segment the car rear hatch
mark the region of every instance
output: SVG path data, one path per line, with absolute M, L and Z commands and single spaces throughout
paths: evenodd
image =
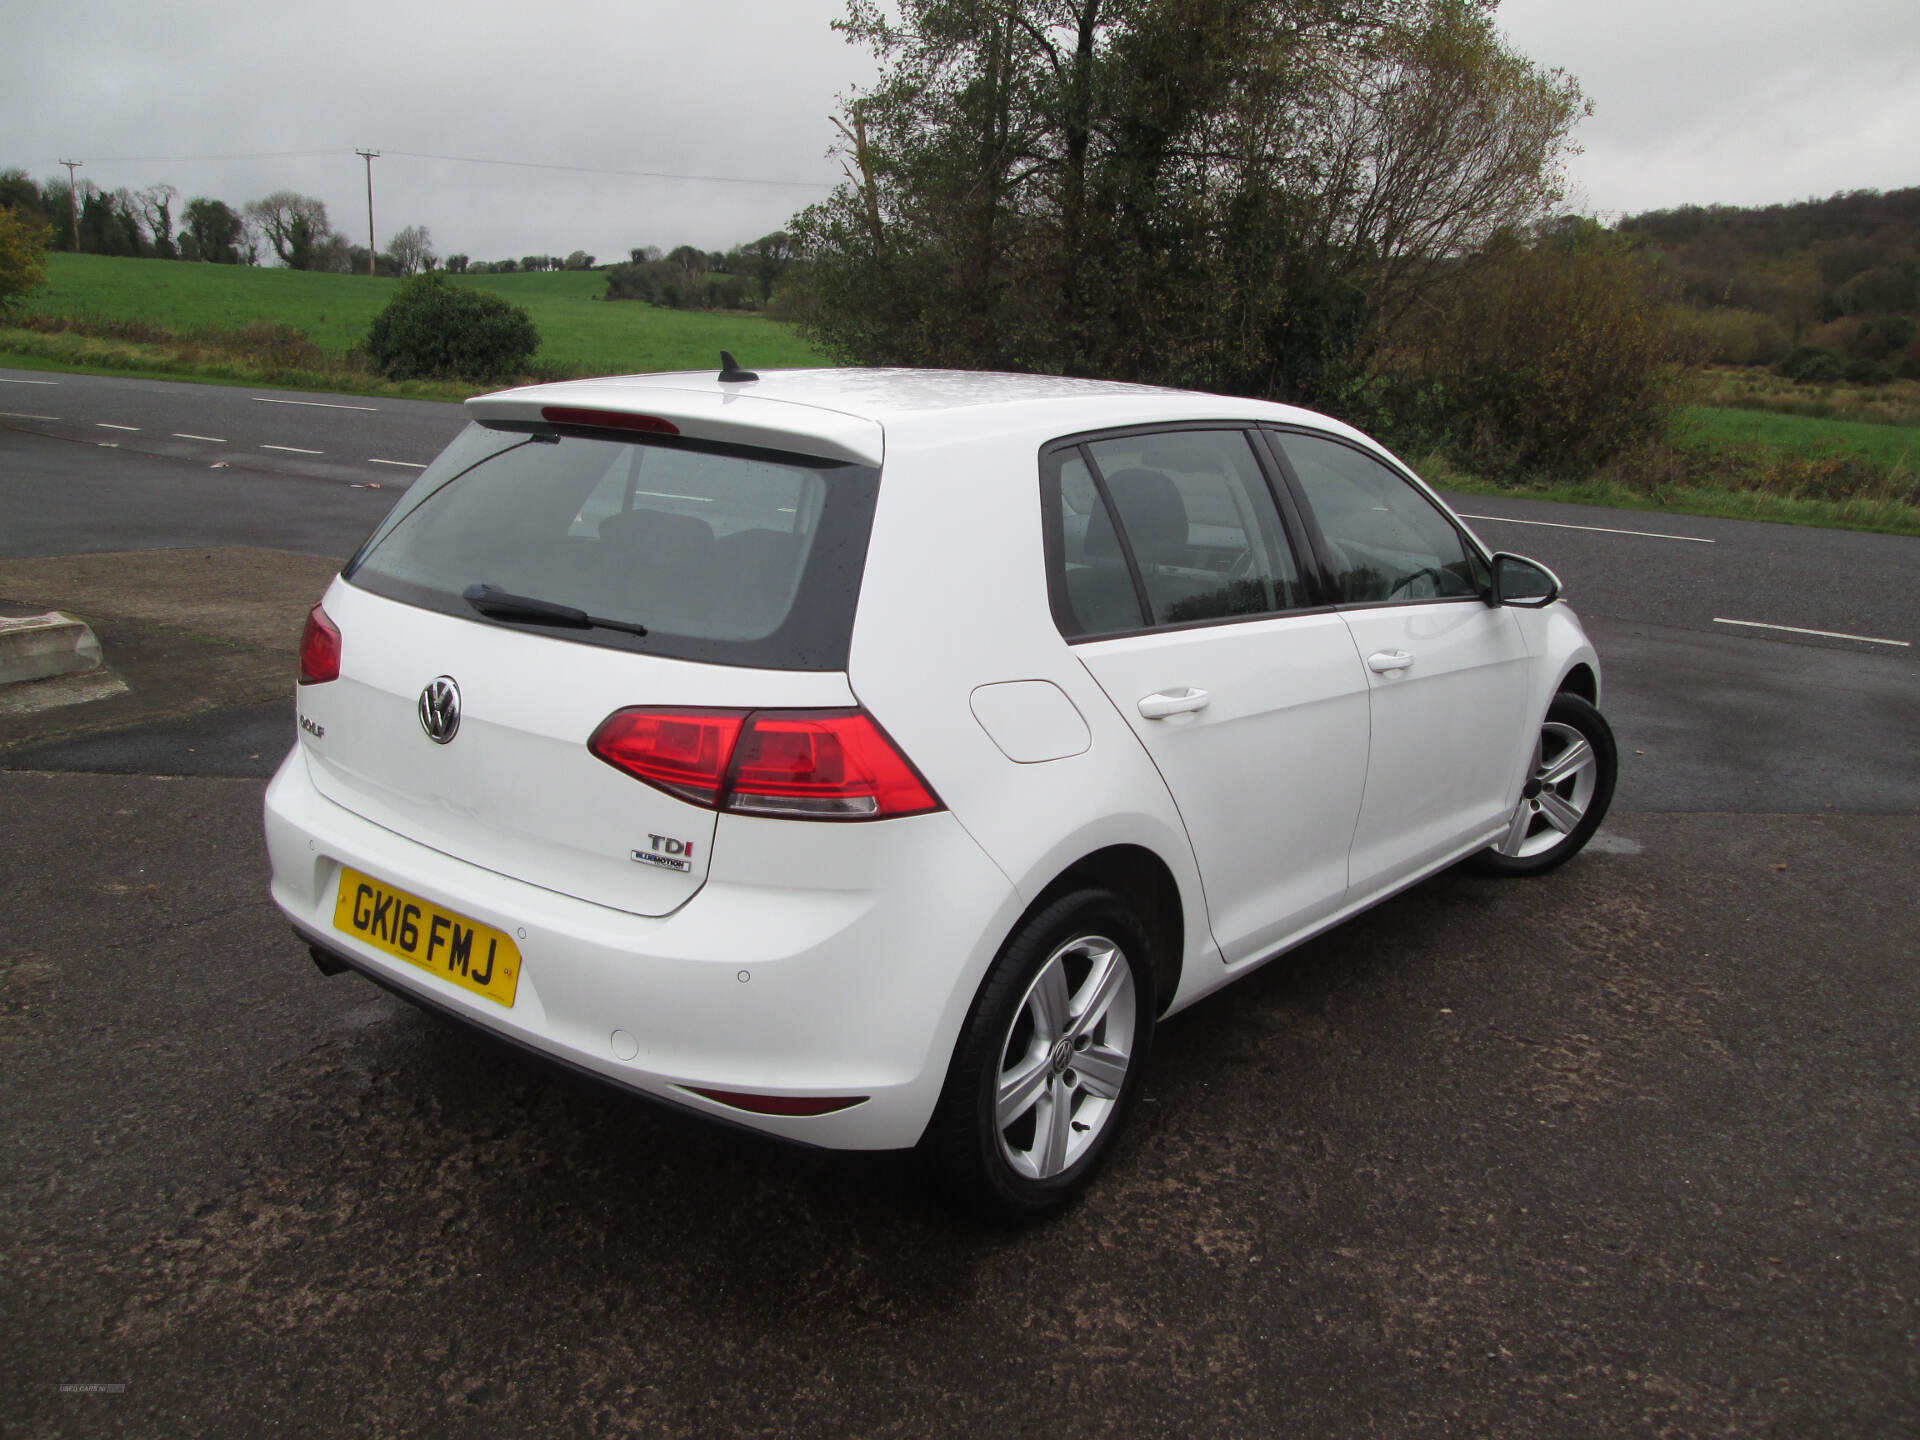
M 589 746 L 607 717 L 636 706 L 690 712 L 853 707 L 845 660 L 878 472 L 849 460 L 581 422 L 575 406 L 563 425 L 519 414 L 471 428 L 422 476 L 326 595 L 324 615 L 339 634 L 337 677 L 300 686 L 301 739 L 317 789 L 338 804 L 402 836 L 500 873 L 634 914 L 665 915 L 696 893 L 708 875 L 717 810 L 624 772 Z

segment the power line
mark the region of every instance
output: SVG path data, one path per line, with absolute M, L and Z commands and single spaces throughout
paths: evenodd
M 314 149 L 280 152 L 255 152 L 201 155 L 126 157 L 94 157 L 94 164 L 190 163 L 195 162 L 295 158 L 337 155 L 345 155 L 346 151 L 338 149 Z
M 835 187 L 830 183 L 651 171 L 458 156 L 387 150 L 386 155 L 457 163 L 476 164 L 588 174 L 700 182 L 822 189 L 830 190 Z
M 693 182 L 832 190 L 833 183 L 603 167 L 387 150 L 386 155 L 450 163 L 473 164 L 572 173 Z M 95 157 L 94 164 L 149 164 L 282 159 L 359 155 L 365 152 L 337 148 L 270 152 L 131 157 Z

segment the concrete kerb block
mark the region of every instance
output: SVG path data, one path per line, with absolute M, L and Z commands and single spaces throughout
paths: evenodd
M 63 612 L 52 611 L 37 615 L 21 617 L 0 617 L 0 684 L 32 681 L 57 676 L 76 675 L 102 668 L 104 660 L 101 644 L 86 622 Z

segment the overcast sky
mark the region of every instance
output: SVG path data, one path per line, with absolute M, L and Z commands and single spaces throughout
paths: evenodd
M 283 187 L 321 196 L 337 229 L 364 240 L 367 221 L 362 147 L 383 151 L 372 167 L 379 244 L 400 224 L 427 225 L 439 251 L 485 258 L 586 249 L 605 262 L 640 244 L 726 247 L 775 229 L 839 178 L 827 153 L 837 96 L 872 78 L 872 63 L 828 28 L 842 0 L 730 0 L 722 6 L 663 0 L 545 0 L 535 3 L 334 0 L 316 6 L 201 0 L 0 0 L 0 167 L 23 166 L 38 178 L 64 174 L 57 160 L 84 160 L 81 176 L 110 189 L 164 183 L 238 204 Z M 1519 51 L 1575 75 L 1595 106 L 1571 169 L 1577 204 L 1604 217 L 1687 203 L 1769 204 L 1857 188 L 1895 189 L 1920 183 L 1920 0 L 1504 0 L 1500 21 Z M 676 180 L 535 166 L 724 177 Z

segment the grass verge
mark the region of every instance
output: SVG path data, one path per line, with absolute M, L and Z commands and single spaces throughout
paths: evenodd
M 1920 427 L 1920 380 L 1898 380 L 1879 386 L 1853 386 L 1842 384 L 1802 384 L 1781 377 L 1764 367 L 1706 367 L 1691 376 L 1692 397 L 1697 405 L 1866 424 Z
M 1681 412 L 1677 431 L 1683 443 L 1712 450 L 1757 444 L 1791 455 L 1818 460 L 1856 453 L 1888 468 L 1920 469 L 1920 425 L 1842 420 L 1736 408 L 1694 406 Z
M 187 336 L 111 322 L 82 323 L 76 328 L 43 328 L 18 325 L 0 326 L 0 366 L 31 370 L 104 374 L 127 377 L 457 402 L 492 387 L 450 382 L 386 381 L 346 358 L 315 350 L 309 355 L 296 344 L 251 346 L 246 332 L 203 331 Z
M 1856 457 L 1817 459 L 1787 455 L 1761 443 L 1712 449 L 1657 441 L 1618 458 L 1589 480 L 1506 484 L 1491 482 L 1458 469 L 1441 456 L 1427 456 L 1415 466 L 1435 488 L 1466 494 L 1526 498 L 1621 509 L 1920 536 L 1920 486 L 1911 470 L 1903 472 Z

